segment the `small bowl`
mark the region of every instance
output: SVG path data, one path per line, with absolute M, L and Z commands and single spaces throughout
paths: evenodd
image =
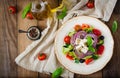
M 37 26 L 31 26 L 27 31 L 28 33 L 27 34 L 28 38 L 32 40 L 36 40 L 40 39 L 41 35 L 41 31 L 39 27 Z

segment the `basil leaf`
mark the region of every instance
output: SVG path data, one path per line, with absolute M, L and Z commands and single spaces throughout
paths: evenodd
M 95 52 L 95 48 L 91 46 L 89 46 L 88 49 L 89 51 L 94 52 Z
M 118 26 L 117 21 L 114 21 L 112 25 L 112 32 L 115 32 L 116 31 Z
M 25 18 L 27 13 L 30 11 L 32 3 L 30 3 L 26 6 L 25 7 L 22 12 L 22 18 L 24 19 Z
M 79 59 L 75 58 L 75 63 L 79 63 Z
M 87 28 L 85 31 L 88 33 L 92 32 L 93 28 L 91 27 L 92 28 Z
M 52 78 L 59 78 L 59 77 L 62 73 L 63 72 L 63 68 L 61 67 L 57 68 L 52 74 Z
M 62 19 L 66 16 L 67 12 L 67 8 L 65 6 L 62 11 L 58 16 L 57 18 L 60 19 Z
M 63 12 L 67 12 L 67 8 L 65 6 L 62 11 Z
M 87 44 L 88 46 L 92 46 L 92 39 L 89 35 L 87 38 Z
M 59 16 L 58 14 L 58 19 L 63 19 L 66 15 L 65 11 L 64 13 L 63 11 Z
M 66 44 L 62 47 L 68 48 L 69 46 L 69 44 Z
M 93 57 L 91 58 L 95 59 L 95 60 L 99 58 L 99 55 L 95 54 L 91 56 Z

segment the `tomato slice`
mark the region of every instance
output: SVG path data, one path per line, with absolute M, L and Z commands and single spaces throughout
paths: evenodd
M 65 36 L 64 41 L 66 44 L 70 44 L 71 37 L 69 36 Z
M 96 29 L 93 29 L 93 33 L 97 36 L 100 36 L 101 34 L 100 30 Z
M 98 47 L 97 55 L 98 53 L 98 55 L 102 55 L 104 50 L 104 46 L 102 45 Z
M 71 60 L 73 60 L 73 57 L 68 54 L 66 54 L 66 57 Z
M 85 60 L 86 65 L 87 65 L 93 61 L 93 58 L 90 58 Z
M 89 28 L 91 27 L 87 24 L 82 24 L 81 29 L 84 30 L 88 28 Z
M 81 30 L 81 26 L 77 24 L 78 25 L 75 25 L 74 29 L 76 30 L 74 31 L 78 31 Z

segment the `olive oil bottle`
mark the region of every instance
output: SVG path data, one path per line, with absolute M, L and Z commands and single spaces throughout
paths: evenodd
M 47 2 L 48 1 L 42 0 L 38 0 L 40 1 L 36 1 L 32 3 L 32 6 L 31 11 L 35 19 L 36 18 L 38 20 L 42 20 L 50 16 L 51 12 L 50 13 L 50 8 Z

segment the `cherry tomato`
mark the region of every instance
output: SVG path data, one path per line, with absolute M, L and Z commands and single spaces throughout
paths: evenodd
M 98 47 L 97 54 L 102 55 L 104 50 L 104 46 L 102 45 Z
M 70 44 L 71 37 L 69 36 L 65 36 L 64 41 L 66 44 Z
M 85 5 L 89 8 L 94 8 L 94 1 L 89 0 L 87 4 Z
M 90 27 L 88 24 L 82 24 L 81 29 L 84 30 Z
M 42 61 L 43 60 L 45 60 L 47 56 L 46 55 L 45 53 L 42 53 L 38 55 L 38 59 Z
M 33 17 L 32 13 L 28 12 L 26 16 L 26 18 L 31 19 L 33 19 Z
M 93 33 L 97 36 L 100 36 L 101 34 L 100 30 L 96 29 L 93 29 Z
M 85 60 L 86 65 L 87 65 L 93 61 L 93 58 L 90 58 Z
M 75 25 L 74 29 L 76 30 L 74 31 L 78 31 L 81 30 L 81 26 L 79 25 Z
M 9 11 L 11 14 L 15 14 L 16 12 L 16 7 L 14 6 L 9 6 Z
M 73 57 L 68 54 L 66 54 L 66 57 L 71 60 L 73 60 Z

